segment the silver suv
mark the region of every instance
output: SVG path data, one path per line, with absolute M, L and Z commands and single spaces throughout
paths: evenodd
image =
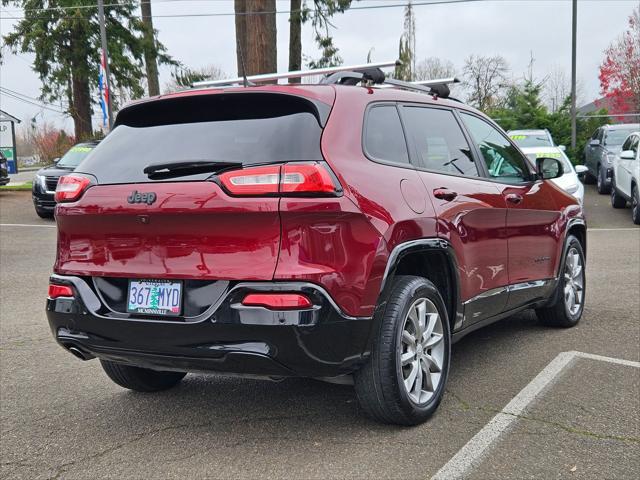
M 611 168 L 614 158 L 620 151 L 622 145 L 625 140 L 631 133 L 640 129 L 640 124 L 630 124 L 605 125 L 597 129 L 585 146 L 585 164 L 588 169 L 586 176 L 587 183 L 592 183 L 595 178 L 597 185 L 597 189 L 600 194 L 606 194 L 610 192 L 611 186 L 611 179 L 606 177 L 607 170 Z

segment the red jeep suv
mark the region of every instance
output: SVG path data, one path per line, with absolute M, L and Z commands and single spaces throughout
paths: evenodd
M 123 387 L 148 393 L 176 386 L 187 372 L 208 372 L 274 379 L 296 376 L 353 384 L 363 411 L 378 421 L 408 425 L 425 421 L 441 402 L 449 369 L 451 343 L 475 329 L 531 307 L 545 324 L 571 328 L 581 318 L 585 297 L 586 226 L 580 204 L 548 180 L 563 174 L 557 159 L 539 159 L 534 167 L 497 125 L 481 113 L 432 89 L 431 94 L 398 82 L 386 89 L 365 81 L 357 86 L 340 80 L 332 84 L 260 86 L 191 90 L 145 100 L 121 109 L 114 128 L 72 174 L 62 177 L 56 191 L 58 247 L 46 308 L 53 335 L 64 348 L 83 360 L 98 357 L 108 377 Z

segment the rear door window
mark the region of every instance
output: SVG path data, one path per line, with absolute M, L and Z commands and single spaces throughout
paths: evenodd
M 191 96 L 151 102 L 123 110 L 119 115 L 114 129 L 81 164 L 77 171 L 95 176 L 100 184 L 136 183 L 153 182 L 143 171 L 149 164 L 166 162 L 215 161 L 239 163 L 246 166 L 290 161 L 323 160 L 320 145 L 322 130 L 317 106 L 310 101 L 290 95 L 235 93 Z M 171 181 L 181 180 L 201 180 L 211 177 L 211 172 L 171 177 Z
M 365 121 L 364 134 L 364 148 L 365 152 L 371 159 L 388 163 L 394 163 L 398 164 L 409 165 L 409 159 L 405 137 L 399 115 L 396 106 L 391 104 L 374 105 L 368 110 Z
M 418 167 L 433 171 L 450 174 L 469 176 L 478 176 L 478 170 L 474 161 L 470 147 L 453 113 L 448 110 L 415 106 L 402 106 L 402 112 L 408 137 L 417 157 Z

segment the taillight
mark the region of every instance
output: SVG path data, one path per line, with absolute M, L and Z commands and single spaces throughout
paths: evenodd
M 249 306 L 258 306 L 274 310 L 291 310 L 308 308 L 312 306 L 311 300 L 303 294 L 291 293 L 251 293 L 246 295 L 242 302 L 242 305 Z
M 219 175 L 220 181 L 226 190 L 233 195 L 250 195 L 254 196 L 284 194 L 303 195 L 330 195 L 340 193 L 340 188 L 327 168 L 321 163 L 316 162 L 312 163 L 288 163 L 281 165 L 260 166 L 225 172 Z
M 89 178 L 77 175 L 67 175 L 60 178 L 58 182 L 54 197 L 56 202 L 69 202 L 77 200 L 89 186 L 91 182 Z
M 71 287 L 64 285 L 50 284 L 48 288 L 48 298 L 55 299 L 61 297 L 73 297 L 73 291 Z
M 283 170 L 281 184 L 281 192 L 290 193 L 335 193 L 337 190 L 333 180 L 327 169 L 320 164 L 316 163 L 312 164 L 300 164 L 292 163 L 284 165 Z
M 218 175 L 220 180 L 224 186 L 231 194 L 238 195 L 260 195 L 277 193 L 279 189 L 280 165 L 256 167 L 227 172 Z

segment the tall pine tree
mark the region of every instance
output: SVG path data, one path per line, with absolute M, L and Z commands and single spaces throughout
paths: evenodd
M 14 52 L 35 53 L 33 68 L 42 81 L 41 96 L 46 101 L 66 100 L 68 111 L 74 122 L 75 136 L 79 140 L 92 136 L 92 105 L 97 103 L 97 89 L 101 47 L 100 42 L 97 3 L 93 0 L 2 0 L 3 5 L 12 4 L 24 10 L 24 17 L 15 25 L 14 30 L 3 37 L 5 43 Z M 134 98 L 142 96 L 144 92 L 141 81 L 144 76 L 144 57 L 145 43 L 143 37 L 145 29 L 141 19 L 136 13 L 137 5 L 130 2 L 125 3 L 105 2 L 105 16 L 112 81 L 112 99 L 116 100 L 114 92 L 123 91 Z M 172 62 L 161 43 L 156 43 L 158 59 L 161 63 Z

